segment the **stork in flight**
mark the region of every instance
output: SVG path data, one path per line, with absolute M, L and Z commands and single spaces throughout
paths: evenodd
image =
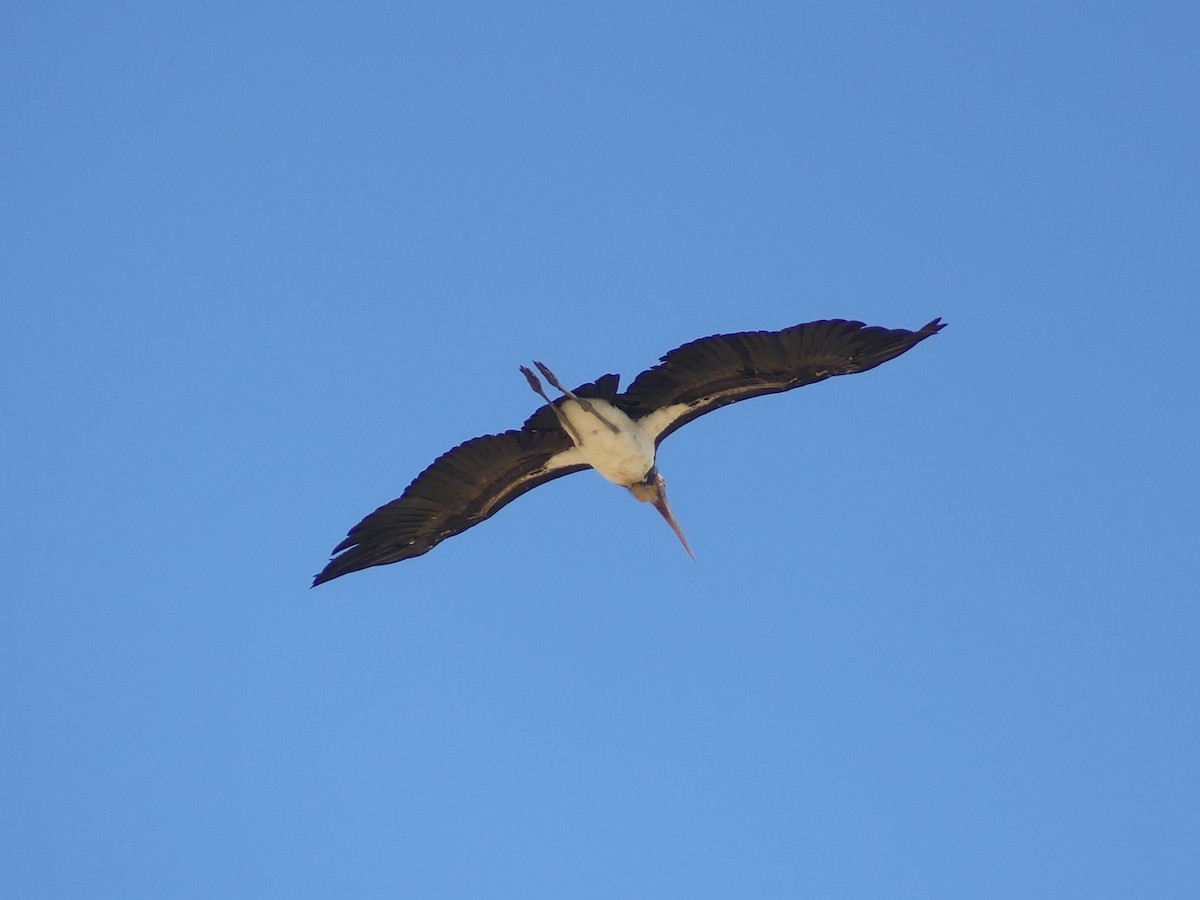
M 520 367 L 531 388 L 546 401 L 519 429 L 472 439 L 445 453 L 417 477 L 398 498 L 365 517 L 333 551 L 335 556 L 314 579 L 313 586 L 360 569 L 401 561 L 424 554 L 445 539 L 478 524 L 527 491 L 562 476 L 593 467 L 606 479 L 627 488 L 638 501 L 653 503 L 692 557 L 692 551 L 667 501 L 665 483 L 656 466 L 656 449 L 665 437 L 697 417 L 737 401 L 812 384 L 832 376 L 863 372 L 897 357 L 945 327 L 937 318 L 917 331 L 869 326 L 857 321 L 825 320 L 801 324 L 775 332 L 763 331 L 716 335 L 692 341 L 664 355 L 659 364 L 639 374 L 624 393 L 618 393 L 619 375 L 607 374 L 570 392 L 542 362 L 534 363 L 544 378 L 564 396 L 551 402 L 536 375 L 525 366 Z

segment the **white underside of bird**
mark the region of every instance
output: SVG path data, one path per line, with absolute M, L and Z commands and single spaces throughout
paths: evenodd
M 655 462 L 655 446 L 653 438 L 640 424 L 609 402 L 593 398 L 588 402 L 599 416 L 585 409 L 575 400 L 567 399 L 558 407 L 571 426 L 568 431 L 576 445 L 554 457 L 546 464 L 550 468 L 586 462 L 610 482 L 627 486 L 643 479 Z

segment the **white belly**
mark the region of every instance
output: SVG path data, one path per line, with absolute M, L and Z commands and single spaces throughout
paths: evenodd
M 620 485 L 629 485 L 642 480 L 654 463 L 655 447 L 652 439 L 623 412 L 606 401 L 594 399 L 588 401 L 600 414 L 619 429 L 615 433 L 603 422 L 582 408 L 575 401 L 568 399 L 560 407 L 576 433 L 572 437 L 585 461 L 607 479 Z

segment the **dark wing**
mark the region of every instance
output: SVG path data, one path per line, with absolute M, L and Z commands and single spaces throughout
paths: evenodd
M 867 326 L 858 321 L 827 320 L 801 324 L 776 332 L 748 332 L 713 336 L 693 341 L 667 353 L 659 364 L 637 376 L 617 402 L 623 410 L 654 435 L 656 444 L 686 423 L 717 408 L 752 397 L 789 390 L 834 376 L 865 371 L 896 357 L 945 327 L 937 318 L 917 331 Z
M 445 453 L 416 478 L 400 497 L 365 517 L 332 552 L 337 555 L 314 579 L 313 586 L 364 568 L 396 562 L 422 555 L 444 540 L 482 522 L 521 494 L 554 479 L 589 467 L 561 429 L 544 431 L 520 430 L 475 438 Z

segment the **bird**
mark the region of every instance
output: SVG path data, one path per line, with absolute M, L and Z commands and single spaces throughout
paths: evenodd
M 401 496 L 364 517 L 332 551 L 332 559 L 314 578 L 312 587 L 353 572 L 421 556 L 446 539 L 479 524 L 524 493 L 560 477 L 591 468 L 660 513 L 691 557 L 696 557 L 667 500 L 666 486 L 657 464 L 657 448 L 665 438 L 694 419 L 735 402 L 813 384 L 830 377 L 864 372 L 899 356 L 945 327 L 939 316 L 918 330 L 890 329 L 845 319 L 810 321 L 776 331 L 754 331 L 712 335 L 686 343 L 662 356 L 659 363 L 637 375 L 624 392 L 619 392 L 619 375 L 607 374 L 569 391 L 542 361 L 533 364 L 560 397 L 551 400 L 533 369 L 519 366 L 530 388 L 545 402 L 517 429 L 475 437 L 446 452 L 416 477 Z

